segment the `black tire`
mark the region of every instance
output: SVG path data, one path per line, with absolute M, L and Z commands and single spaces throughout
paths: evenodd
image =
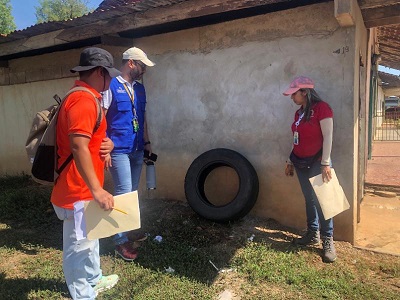
M 201 216 L 207 219 L 218 222 L 225 222 L 237 220 L 245 216 L 253 207 L 257 199 L 259 190 L 259 183 L 256 171 L 247 159 L 237 152 L 229 149 L 221 148 L 217 148 L 205 152 L 195 159 L 188 169 L 185 179 L 185 194 L 188 202 L 192 209 Z M 236 196 L 228 203 L 222 206 L 215 206 L 208 200 L 205 194 L 204 186 L 207 176 L 215 169 L 224 166 L 231 167 L 237 173 L 239 180 L 239 187 Z

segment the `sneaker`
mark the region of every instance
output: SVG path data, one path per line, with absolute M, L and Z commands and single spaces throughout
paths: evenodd
M 332 237 L 324 237 L 322 238 L 323 256 L 323 261 L 327 263 L 331 263 L 335 261 L 337 257 L 335 248 L 334 244 L 333 239 Z
M 97 297 L 99 293 L 110 289 L 116 285 L 119 279 L 118 275 L 114 274 L 107 276 L 102 276 L 100 280 L 98 282 L 94 287 L 94 289 L 96 296 Z
M 305 246 L 308 245 L 316 245 L 320 243 L 320 236 L 319 231 L 317 231 L 307 230 L 307 231 L 303 236 L 299 238 L 295 238 L 293 241 L 294 244 L 299 245 Z
M 115 253 L 120 256 L 120 257 L 126 261 L 132 261 L 136 259 L 138 254 L 137 250 L 134 249 L 130 241 L 125 243 L 120 245 L 117 245 L 115 249 Z

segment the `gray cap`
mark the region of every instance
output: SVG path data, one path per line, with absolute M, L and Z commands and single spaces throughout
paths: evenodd
M 106 69 L 111 77 L 116 77 L 122 74 L 120 71 L 114 68 L 113 58 L 111 54 L 107 51 L 103 49 L 95 47 L 91 47 L 83 50 L 80 56 L 79 66 L 74 67 L 70 71 L 74 73 L 77 72 L 86 71 L 98 67 L 102 67 Z

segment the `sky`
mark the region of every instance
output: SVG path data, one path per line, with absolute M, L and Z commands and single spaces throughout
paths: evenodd
M 12 7 L 12 14 L 14 18 L 14 21 L 17 27 L 17 30 L 21 30 L 33 25 L 36 24 L 35 6 L 39 6 L 39 0 L 11 0 L 10 3 Z M 103 0 L 88 0 L 88 7 L 93 8 L 97 8 Z
M 383 66 L 379 66 L 378 69 L 379 71 L 383 71 L 383 72 L 395 75 L 400 76 L 400 70 L 395 69 L 391 68 L 388 68 Z

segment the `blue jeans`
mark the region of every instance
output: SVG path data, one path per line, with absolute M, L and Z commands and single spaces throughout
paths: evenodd
M 102 271 L 100 267 L 99 240 L 91 240 L 85 239 L 77 241 L 76 234 L 73 210 L 66 209 L 53 205 L 53 206 L 58 218 L 63 221 L 63 270 L 66 282 L 71 296 L 73 300 L 82 299 L 95 299 L 95 293 L 93 288 L 102 276 Z
M 309 180 L 309 178 L 313 177 L 321 173 L 321 166 L 320 161 L 316 161 L 310 168 L 295 168 L 299 181 L 303 194 L 305 198 L 306 209 L 307 223 L 307 229 L 314 231 L 320 231 L 321 236 L 326 237 L 333 237 L 333 218 L 326 220 L 324 219 L 321 208 L 313 188 Z
M 119 153 L 111 153 L 112 165 L 110 172 L 114 183 L 115 195 L 118 195 L 138 190 L 143 163 L 143 150 L 138 150 L 127 154 Z M 114 241 L 116 245 L 122 244 L 128 241 L 127 232 L 123 232 L 115 235 L 114 237 Z

